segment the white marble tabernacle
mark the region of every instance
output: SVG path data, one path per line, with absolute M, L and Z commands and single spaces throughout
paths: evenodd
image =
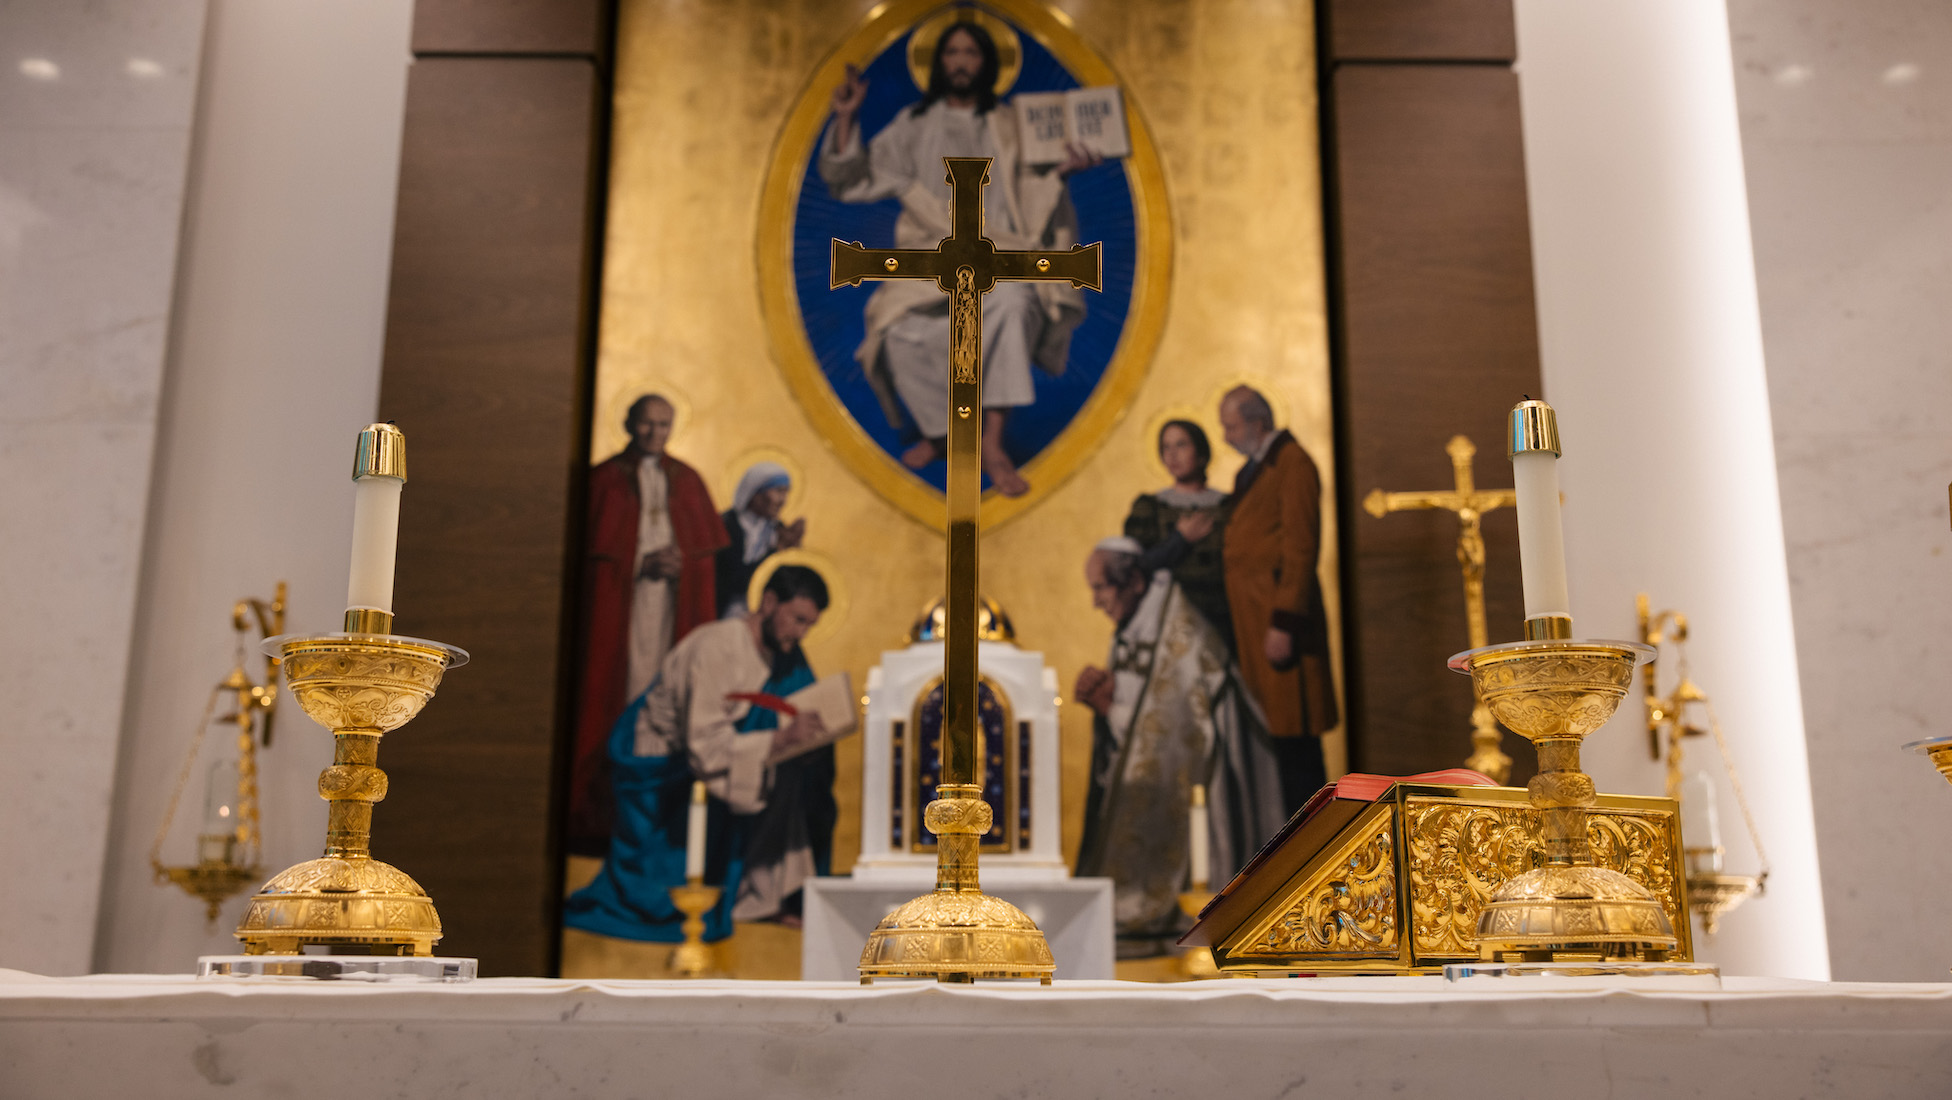
M 919 703 L 942 679 L 945 643 L 923 640 L 901 650 L 883 652 L 881 663 L 870 671 L 867 683 L 868 704 L 864 731 L 861 850 L 852 872 L 859 879 L 931 885 L 936 861 L 932 846 L 923 852 L 894 840 L 895 822 L 902 822 L 911 841 L 917 834 L 928 795 L 914 781 Z M 1021 809 L 1022 843 L 1012 843 L 1010 852 L 982 853 L 982 872 L 986 882 L 1058 881 L 1069 875 L 1060 847 L 1058 691 L 1056 675 L 1039 654 L 999 640 L 978 642 L 979 673 L 1006 713 L 1004 746 L 991 746 L 1007 758 L 1005 786 L 1012 805 L 1016 804 L 1020 772 L 1028 771 L 1028 797 Z M 896 743 L 900 731 L 906 731 L 907 749 L 898 763 Z M 1020 727 L 1028 730 L 1029 752 L 1018 750 Z M 1021 835 L 1017 822 L 1007 822 L 1011 838 Z
M 499 978 L 452 986 L 194 982 L 186 978 L 122 976 L 51 979 L 0 970 L 0 1091 L 10 1097 L 394 1096 L 739 1098 L 972 1096 L 1097 1097 L 1553 1097 L 1943 1097 L 1952 1094 L 1952 986 L 1727 979 L 1721 991 L 1631 989 L 1559 978 L 1481 990 L 1446 990 L 1442 979 L 1227 980 L 1164 986 L 1111 982 L 968 986 L 738 982 L 594 982 Z

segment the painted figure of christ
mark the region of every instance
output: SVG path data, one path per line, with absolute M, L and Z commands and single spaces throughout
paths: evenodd
M 1062 164 L 1029 165 L 1022 160 L 1016 113 L 997 99 L 998 51 L 989 33 L 974 23 L 958 22 L 945 29 L 935 45 L 927 92 L 868 140 L 857 122 L 867 83 L 852 66 L 832 97 L 833 116 L 820 151 L 819 172 L 830 192 L 843 202 L 870 203 L 892 198 L 902 203 L 893 243 L 896 248 L 930 249 L 950 234 L 950 191 L 943 168 L 943 157 L 992 157 L 990 185 L 984 189 L 984 232 L 999 248 L 1013 250 L 1069 248 L 1077 242 L 1076 219 L 1065 180 L 1098 159 L 1075 147 Z M 948 298 L 930 281 L 880 282 L 865 306 L 866 337 L 856 353 L 892 424 L 912 423 L 920 438 L 901 457 L 905 465 L 918 470 L 943 457 L 947 426 Z M 1072 332 L 1084 315 L 1082 295 L 1071 284 L 1002 282 L 985 295 L 983 307 L 983 466 L 996 490 L 1010 497 L 1024 494 L 1029 487 L 1005 451 L 1003 429 L 1009 410 L 1035 402 L 1033 367 L 1055 376 L 1063 371 Z

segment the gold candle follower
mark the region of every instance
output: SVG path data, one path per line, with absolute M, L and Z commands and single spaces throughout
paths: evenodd
M 352 479 L 356 481 L 371 476 L 393 477 L 403 482 L 407 481 L 404 435 L 392 422 L 371 424 L 359 433 Z
M 1546 402 L 1528 398 L 1513 407 L 1510 413 L 1508 439 L 1508 458 L 1531 451 L 1546 451 L 1558 457 L 1562 452 L 1555 410 Z

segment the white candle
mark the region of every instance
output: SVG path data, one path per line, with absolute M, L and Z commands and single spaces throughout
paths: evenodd
M 1526 401 L 1512 409 L 1509 448 L 1513 466 L 1525 615 L 1528 620 L 1548 616 L 1570 617 L 1557 463 L 1560 450 L 1556 417 L 1551 407 L 1542 401 Z
M 373 424 L 360 433 L 354 471 L 356 491 L 347 609 L 392 612 L 400 497 L 406 479 L 403 434 L 391 424 Z
M 1192 795 L 1189 813 L 1189 847 L 1191 859 L 1191 885 L 1194 890 L 1203 890 L 1209 885 L 1209 847 L 1206 791 L 1204 785 L 1195 785 L 1192 789 Z
M 702 880 L 705 858 L 707 795 L 705 783 L 696 780 L 692 786 L 687 825 L 685 873 L 687 880 Z

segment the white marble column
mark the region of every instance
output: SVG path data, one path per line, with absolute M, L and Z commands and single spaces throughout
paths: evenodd
M 1952 791 L 1924 759 L 1897 751 L 1902 742 L 1952 735 L 1946 662 L 1952 651 L 1952 530 L 1948 530 L 1946 483 L 1952 479 L 1952 82 L 1952 6 L 1938 0 L 1731 0 L 1730 12 L 1782 498 L 1833 965 L 1838 979 L 1944 981 L 1952 950 L 1944 933 L 1952 899 Z
M 231 667 L 230 606 L 242 596 L 268 597 L 278 579 L 291 582 L 288 631 L 336 631 L 344 605 L 353 498 L 350 476 L 356 433 L 375 416 L 409 53 L 412 0 L 212 0 L 168 388 L 161 413 L 154 490 L 95 968 L 123 972 L 188 972 L 200 953 L 231 953 L 244 898 L 233 898 L 215 925 L 205 924 L 201 902 L 151 881 L 147 851 L 208 691 Z M 267 874 L 321 852 L 326 814 L 315 781 L 333 754 L 329 736 L 285 694 L 272 747 L 259 753 Z M 177 813 L 165 861 L 183 863 L 193 854 L 204 780 L 201 765 Z
M 1574 616 L 1582 637 L 1632 637 L 1636 592 L 1691 616 L 1693 675 L 1715 699 L 1772 862 L 1768 893 L 1725 918 L 1720 936 L 1698 941 L 1698 953 L 1737 973 L 1827 978 L 1829 966 L 1800 694 L 1727 23 L 1723 0 L 1517 0 L 1520 76 L 1546 396 L 1559 408 L 1566 449 L 1562 466 Z M 1588 743 L 1587 761 L 1602 790 L 1660 794 L 1663 772 L 1649 761 L 1638 698 Z M 1717 778 L 1730 869 L 1753 869 L 1755 859 L 1727 783 Z M 1692 761 L 1708 762 L 1713 746 L 1695 743 Z
M 131 639 L 205 14 L 205 0 L 105 0 L 89 3 L 0 2 L 0 470 L 0 598 L 9 625 L 0 635 L 0 966 L 54 973 L 84 972 L 90 968 Z

